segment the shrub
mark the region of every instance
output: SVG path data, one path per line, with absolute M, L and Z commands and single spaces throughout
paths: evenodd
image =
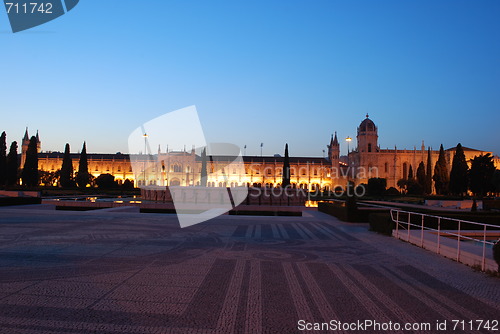
M 391 236 L 392 235 L 392 231 L 395 227 L 395 223 L 392 220 L 390 214 L 386 213 L 373 213 L 369 215 L 369 220 L 370 230 L 373 231 L 387 235 Z
M 400 193 L 395 187 L 391 187 L 389 188 L 385 191 L 385 195 L 392 196 L 396 196 L 400 195 Z
M 498 267 L 498 271 L 500 274 L 500 239 L 494 244 L 493 249 L 493 257 L 496 262 L 497 262 Z
M 368 181 L 367 191 L 369 195 L 376 196 L 380 196 L 384 195 L 385 191 L 386 191 L 387 181 L 385 178 L 370 178 Z
M 95 182 L 98 187 L 104 189 L 112 189 L 117 187 L 117 184 L 113 175 L 109 174 L 101 174 L 96 178 Z

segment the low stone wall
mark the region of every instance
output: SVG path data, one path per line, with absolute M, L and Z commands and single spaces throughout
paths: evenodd
M 244 205 L 283 206 L 304 206 L 308 198 L 308 194 L 306 190 L 287 188 L 288 189 L 276 188 L 248 188 L 248 197 L 240 204 Z M 245 190 L 245 188 L 220 188 L 182 187 L 181 189 L 176 188 L 175 194 L 184 202 L 200 204 L 223 202 L 228 194 L 228 190 L 234 192 L 240 190 Z M 152 201 L 164 203 L 172 203 L 174 199 L 168 187 L 150 187 L 141 189 L 141 195 L 142 199 Z
M 458 209 L 470 210 L 471 209 L 473 204 L 473 200 L 426 200 L 425 203 L 426 206 L 430 206 L 447 208 Z M 480 199 L 476 203 L 479 210 L 483 209 L 483 203 Z
M 33 197 L 37 198 L 41 197 L 40 192 L 36 191 L 10 191 L 0 190 L 0 197 Z

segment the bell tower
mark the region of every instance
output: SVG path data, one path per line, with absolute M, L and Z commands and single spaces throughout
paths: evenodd
M 335 131 L 335 136 L 332 135 L 331 140 L 329 145 L 327 145 L 328 149 L 328 157 L 333 167 L 337 167 L 339 166 L 340 156 L 340 146 L 337 138 L 337 134 Z
M 21 169 L 24 168 L 25 161 L 26 159 L 26 155 L 30 140 L 28 133 L 28 129 L 27 127 L 23 138 L 21 142 L 21 165 L 19 166 Z
M 27 127 L 23 138 L 21 144 L 21 162 L 20 169 L 24 168 L 24 166 L 26 159 L 26 155 L 30 141 L 30 138 L 28 133 L 28 129 Z M 38 130 L 36 134 L 37 148 L 37 153 L 41 153 L 41 142 L 40 140 Z
M 357 142 L 358 146 L 357 149 L 359 153 L 371 153 L 379 151 L 378 142 L 378 129 L 375 125 L 373 121 L 370 119 L 368 114 L 366 114 L 366 118 L 363 120 L 358 128 L 357 135 Z

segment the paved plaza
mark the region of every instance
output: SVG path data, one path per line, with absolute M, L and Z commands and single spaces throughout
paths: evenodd
M 500 320 L 500 280 L 474 271 L 468 267 L 393 238 L 369 232 L 366 224 L 345 224 L 333 217 L 314 211 L 305 211 L 303 217 L 275 217 L 225 216 L 181 230 L 174 215 L 99 211 L 87 212 L 54 211 L 43 206 L 0 208 L 0 333 L 272 333 L 327 332 L 323 331 L 300 331 L 300 325 L 338 321 L 345 323 L 367 320 L 405 324 L 430 323 L 433 330 L 414 331 L 436 333 L 435 323 L 447 321 L 447 332 L 452 332 L 453 320 Z M 487 333 L 486 329 L 470 330 L 467 323 L 465 332 L 456 328 L 455 332 Z M 343 332 L 384 332 L 370 328 L 364 330 Z

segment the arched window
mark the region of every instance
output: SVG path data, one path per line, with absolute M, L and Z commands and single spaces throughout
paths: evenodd
M 386 162 L 385 161 L 384 168 L 385 173 L 388 173 L 388 163 Z
M 406 162 L 404 163 L 403 164 L 403 177 L 401 178 L 406 179 L 407 179 L 408 173 L 408 166 Z
M 368 152 L 372 152 L 372 144 L 370 143 L 368 143 Z

